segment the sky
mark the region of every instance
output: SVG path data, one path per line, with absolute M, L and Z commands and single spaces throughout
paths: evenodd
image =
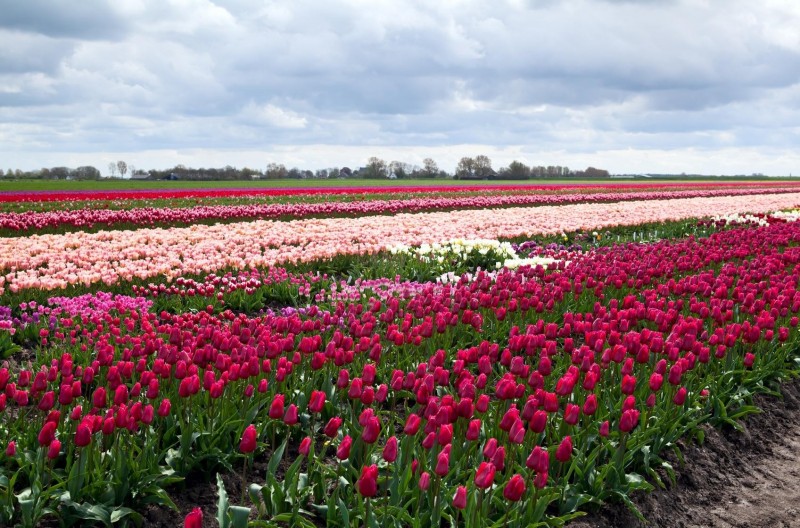
M 488 155 L 497 169 L 516 159 L 531 165 L 561 165 L 580 170 L 592 165 L 616 173 L 655 173 L 800 175 L 800 1 L 794 0 L 269 0 L 0 0 L 0 168 L 30 170 L 43 167 L 93 165 L 107 174 L 109 162 L 123 160 L 136 168 L 245 166 L 262 170 L 271 162 L 308 169 L 364 165 L 371 156 L 417 164 L 429 156 L 451 173 L 462 156 Z

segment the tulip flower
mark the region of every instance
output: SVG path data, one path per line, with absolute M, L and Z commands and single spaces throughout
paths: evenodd
M 467 505 L 467 491 L 466 487 L 462 486 L 458 486 L 454 495 L 452 503 L 455 508 L 460 510 L 464 510 Z
M 277 394 L 273 399 L 270 406 L 269 412 L 268 414 L 270 418 L 277 420 L 281 420 L 285 414 L 284 404 L 285 400 L 285 396 L 282 394 Z
M 305 436 L 301 442 L 298 448 L 299 453 L 304 456 L 308 456 L 310 452 L 311 444 L 311 437 Z
M 5 451 L 6 456 L 9 457 L 14 457 L 16 453 L 16 442 L 12 440 L 11 442 L 10 440 Z
M 381 428 L 381 424 L 379 418 L 375 416 L 371 416 L 367 421 L 362 432 L 362 440 L 367 444 L 371 444 L 375 443 L 380 435 Z
M 623 412 L 621 416 L 619 425 L 620 431 L 625 433 L 629 432 L 635 428 L 638 423 L 640 414 L 636 409 L 630 409 Z
M 43 426 L 39 433 L 38 438 L 38 442 L 40 446 L 49 446 L 55 439 L 55 435 L 57 427 L 56 423 L 48 421 Z
M 526 461 L 526 466 L 538 473 L 547 472 L 549 467 L 549 452 L 537 445 L 534 448 Z
M 420 490 L 425 491 L 429 490 L 431 477 L 429 472 L 423 472 L 420 476 L 418 483 Z
M 504 488 L 503 494 L 506 499 L 513 502 L 519 501 L 522 497 L 526 490 L 526 486 L 523 477 L 518 474 L 514 474 Z
M 324 406 L 326 399 L 325 393 L 321 391 L 313 390 L 309 402 L 308 407 L 310 412 L 315 413 L 320 413 Z
M 283 418 L 284 423 L 290 426 L 296 425 L 298 422 L 298 407 L 294 404 L 290 404 L 286 410 L 285 414 Z
M 91 428 L 85 423 L 80 423 L 76 429 L 75 437 L 74 441 L 76 446 L 80 447 L 84 447 L 90 444 L 91 440 L 92 434 Z
M 556 451 L 555 456 L 558 461 L 562 463 L 566 463 L 571 459 L 573 447 L 571 438 L 570 436 L 566 436 L 559 445 Z
M 349 435 L 345 435 L 341 443 L 337 449 L 336 455 L 339 460 L 345 460 L 349 458 L 352 445 L 352 439 Z
M 254 452 L 257 446 L 257 431 L 255 426 L 251 424 L 243 432 L 239 447 L 240 452 L 247 454 Z
M 436 465 L 435 470 L 436 475 L 442 477 L 446 476 L 449 471 L 450 457 L 449 452 L 441 451 L 437 457 L 437 461 Z
M 481 462 L 476 472 L 474 480 L 476 486 L 482 489 L 489 488 L 493 484 L 496 470 L 495 466 L 489 462 Z
M 390 463 L 394 462 L 397 458 L 398 452 L 398 441 L 396 436 L 391 436 L 387 441 L 382 453 L 382 456 L 385 461 Z
M 58 439 L 54 439 L 49 445 L 47 453 L 47 457 L 52 460 L 59 456 L 61 447 L 61 443 Z
M 378 487 L 378 482 L 377 482 L 379 471 L 377 465 L 373 464 L 374 465 L 364 466 L 362 469 L 360 477 L 357 481 L 356 486 L 361 495 L 367 498 L 375 497 L 377 495 Z
M 203 522 L 203 512 L 199 507 L 195 507 L 184 519 L 184 528 L 202 528 Z
M 339 429 L 341 426 L 343 421 L 341 417 L 336 416 L 331 418 L 327 423 L 323 430 L 324 434 L 330 438 L 335 438 L 338 434 Z

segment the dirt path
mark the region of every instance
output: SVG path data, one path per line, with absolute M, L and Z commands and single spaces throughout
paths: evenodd
M 634 501 L 650 524 L 643 524 L 623 506 L 606 507 L 598 513 L 569 524 L 569 528 L 653 527 L 675 528 L 800 528 L 800 380 L 784 385 L 784 399 L 757 397 L 757 405 L 765 411 L 745 420 L 745 431 L 709 429 L 703 447 L 690 446 L 684 449 L 686 465 L 678 470 L 678 488 L 637 496 Z

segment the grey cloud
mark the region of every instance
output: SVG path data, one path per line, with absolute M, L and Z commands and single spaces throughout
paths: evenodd
M 126 21 L 113 7 L 113 3 L 92 1 L 50 0 L 1 0 L 0 5 L 0 27 L 13 30 L 36 33 L 53 37 L 66 37 L 87 40 L 120 38 L 124 34 L 127 27 Z

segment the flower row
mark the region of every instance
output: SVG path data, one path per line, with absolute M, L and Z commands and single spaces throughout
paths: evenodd
M 6 271 L 0 278 L 0 291 L 18 292 L 30 288 L 49 290 L 75 285 L 111 284 L 161 276 L 169 280 L 184 274 L 208 273 L 226 269 L 244 269 L 329 259 L 342 254 L 373 254 L 400 244 L 414 246 L 460 238 L 495 238 L 542 235 L 652 222 L 661 222 L 705 216 L 711 210 L 723 215 L 743 212 L 762 213 L 796 206 L 800 200 L 796 194 L 763 194 L 765 195 L 581 204 L 520 208 L 474 210 L 353 218 L 304 219 L 285 222 L 259 221 L 221 225 L 199 225 L 183 228 L 99 232 L 91 234 L 82 232 L 0 239 L 0 269 Z
M 609 202 L 636 200 L 662 200 L 678 198 L 729 196 L 742 196 L 796 191 L 794 187 L 778 187 L 766 189 L 759 188 L 665 191 L 651 191 L 587 193 L 529 194 L 508 193 L 480 196 L 450 197 L 428 197 L 408 199 L 352 201 L 329 201 L 318 203 L 284 203 L 202 206 L 180 208 L 160 207 L 150 207 L 129 209 L 107 209 L 89 208 L 38 212 L 0 213 L 0 228 L 11 232 L 61 228 L 76 228 L 81 229 L 122 225 L 129 226 L 152 226 L 164 224 L 190 224 L 198 222 L 258 219 L 282 219 L 315 216 L 355 216 L 422 212 L 434 210 L 489 208 L 520 206 L 560 205 L 576 203 Z

